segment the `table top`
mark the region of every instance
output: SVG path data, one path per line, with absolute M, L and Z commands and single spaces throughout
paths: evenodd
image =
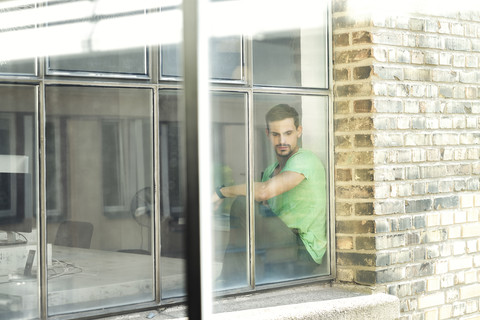
M 154 297 L 154 259 L 149 255 L 88 249 L 53 246 L 52 264 L 48 269 L 48 303 L 50 312 L 57 313 L 82 311 L 89 309 L 152 301 Z M 9 309 L 18 309 L 31 308 L 37 305 L 38 297 L 38 283 L 36 278 L 25 279 L 21 277 L 0 284 L 0 294 L 4 298 L 10 296 L 12 304 Z M 171 290 L 180 292 L 184 290 L 184 259 L 162 257 L 160 267 L 162 290 Z

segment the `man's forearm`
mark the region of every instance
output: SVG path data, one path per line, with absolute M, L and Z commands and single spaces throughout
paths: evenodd
M 224 197 L 229 197 L 246 196 L 247 190 L 246 184 L 240 184 L 242 185 L 237 185 L 225 187 L 221 188 L 220 191 Z M 269 199 L 272 197 L 268 192 L 268 182 L 254 182 L 254 197 L 256 201 L 264 201 Z
M 254 196 L 255 200 L 260 202 L 268 200 L 285 192 L 292 189 L 306 178 L 302 174 L 295 172 L 287 171 L 280 174 L 264 182 L 254 182 Z M 247 190 L 246 184 L 224 187 L 219 190 L 224 197 L 229 197 L 246 196 Z
M 229 197 L 246 196 L 246 184 L 243 184 L 239 185 L 235 185 L 221 188 L 220 191 L 225 197 Z

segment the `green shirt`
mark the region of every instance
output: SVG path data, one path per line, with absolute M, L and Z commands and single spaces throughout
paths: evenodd
M 320 264 L 327 248 L 326 229 L 326 185 L 325 170 L 323 165 L 319 158 L 312 152 L 304 149 L 300 149 L 289 158 L 281 172 L 288 171 L 296 172 L 302 174 L 305 178 L 301 183 L 292 189 L 267 201 L 271 209 L 289 228 L 298 229 L 298 233 L 304 244 L 314 261 Z M 278 161 L 266 168 L 261 181 L 263 182 L 271 178 L 275 169 L 278 165 Z

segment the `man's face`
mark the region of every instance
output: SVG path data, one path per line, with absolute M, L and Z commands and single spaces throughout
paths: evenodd
M 301 135 L 302 131 L 302 126 L 295 127 L 294 120 L 293 118 L 287 118 L 282 120 L 277 121 L 273 121 L 269 123 L 269 129 L 266 130 L 266 133 L 270 140 L 276 152 L 277 156 L 284 157 L 288 157 L 294 153 L 298 150 L 298 139 Z

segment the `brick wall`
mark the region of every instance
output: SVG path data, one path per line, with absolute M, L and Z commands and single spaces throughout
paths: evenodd
M 362 11 L 357 1 L 333 0 L 333 9 L 335 162 L 337 281 L 360 283 L 396 295 L 401 299 L 402 319 L 480 319 L 480 137 L 480 13 L 448 11 L 428 15 L 426 9 L 411 13 Z

